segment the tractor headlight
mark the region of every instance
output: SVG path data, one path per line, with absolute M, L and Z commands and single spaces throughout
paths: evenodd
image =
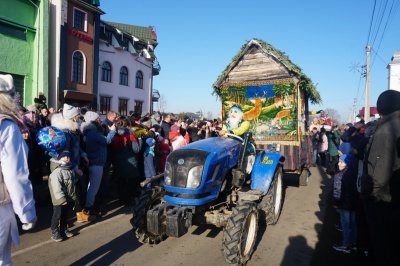
M 200 185 L 203 172 L 203 165 L 199 165 L 201 166 L 196 166 L 190 169 L 189 173 L 188 174 L 187 184 L 186 187 L 189 188 L 196 188 Z
M 171 185 L 172 181 L 172 169 L 170 164 L 168 162 L 166 167 L 165 174 L 165 184 L 167 185 Z

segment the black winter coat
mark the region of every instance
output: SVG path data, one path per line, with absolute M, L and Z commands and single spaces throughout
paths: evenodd
M 372 130 L 374 132 L 370 139 L 366 149 L 363 168 L 363 175 L 361 179 L 361 193 L 364 198 L 372 197 L 373 200 L 378 201 L 390 202 L 400 205 L 400 111 L 396 111 L 379 119 Z

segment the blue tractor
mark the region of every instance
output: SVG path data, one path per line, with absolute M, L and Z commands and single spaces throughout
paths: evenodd
M 282 182 L 282 166 L 284 158 L 280 153 L 273 150 L 262 151 L 257 154 L 251 141 L 251 133 L 246 133 L 243 138 L 230 134 L 225 137 L 217 137 L 209 138 L 189 144 L 173 152 L 168 156 L 164 176 L 163 185 L 155 184 L 150 188 L 145 189 L 133 209 L 133 215 L 131 222 L 136 238 L 143 243 L 156 244 L 168 237 L 179 237 L 185 234 L 192 225 L 211 224 L 223 228 L 223 254 L 227 263 L 231 264 L 244 265 L 249 260 L 254 248 L 259 222 L 265 224 L 272 225 L 277 223 L 280 213 L 283 199 Z

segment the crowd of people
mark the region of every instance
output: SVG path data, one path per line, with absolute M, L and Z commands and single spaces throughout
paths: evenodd
M 335 228 L 342 232 L 342 243 L 333 245 L 334 249 L 340 252 L 348 253 L 361 251 L 363 255 L 369 257 L 372 265 L 400 265 L 400 255 L 398 251 L 400 246 L 400 109 L 400 91 L 388 90 L 380 94 L 377 101 L 377 109 L 381 118 L 372 122 L 366 123 L 362 120 L 354 124 L 350 123 L 340 126 L 335 124 L 329 129 L 315 127 L 311 128 L 314 167 L 317 163 L 324 167 L 327 175 L 333 178 L 333 206 L 340 215 L 339 223 L 335 224 Z
M 109 111 L 102 122 L 100 114 L 85 106 L 64 104 L 59 110 L 47 106 L 46 98 L 42 93 L 34 100 L 34 104 L 24 107 L 22 103 L 22 98 L 15 90 L 12 77 L 8 75 L 0 75 L 0 145 L 1 149 L 0 166 L 0 210 L 2 226 L 0 230 L 0 265 L 11 264 L 11 243 L 19 244 L 18 230 L 14 212 L 20 217 L 24 231 L 34 227 L 37 219 L 35 209 L 35 198 L 38 202 L 43 200 L 37 187 L 44 182 L 43 177 L 48 175 L 48 184 L 53 210 L 51 221 L 52 240 L 59 242 L 74 235 L 67 227 L 68 214 L 73 209 L 78 223 L 92 221 L 103 214 L 96 201 L 110 196 L 110 180 L 117 184 L 117 195 L 120 203 L 131 206 L 142 188 L 138 184 L 146 178 L 151 178 L 164 171 L 167 157 L 169 153 L 190 143 L 218 135 L 217 131 L 222 129 L 215 118 L 211 121 L 186 118 L 181 119 L 171 113 L 157 112 L 141 116 L 131 111 L 129 116 L 120 116 L 114 111 Z M 52 126 L 63 132 L 66 140 L 64 146 L 54 156 L 41 149 L 36 139 L 37 133 L 43 128 Z
M 122 204 L 131 205 L 142 189 L 138 184 L 163 172 L 168 154 L 192 142 L 229 133 L 239 135 L 249 130 L 249 122 L 243 120 L 243 112 L 239 106 L 233 105 L 227 115 L 227 122 L 222 125 L 216 120 L 210 121 L 187 118 L 181 119 L 170 113 L 154 113 L 141 116 L 131 112 L 129 116 L 121 116 L 110 110 L 103 121 L 98 113 L 89 108 L 66 104 L 59 110 L 47 107 L 44 95 L 40 94 L 33 105 L 25 107 L 21 105 L 21 96 L 15 93 L 12 76 L 0 74 L 0 223 L 0 265 L 11 264 L 11 243 L 19 245 L 19 233 L 14 213 L 18 215 L 24 231 L 34 227 L 37 219 L 35 208 L 36 186 L 42 182 L 44 174 L 48 174 L 48 183 L 53 209 L 51 222 L 52 240 L 59 242 L 74 235 L 67 226 L 68 213 L 73 209 L 77 222 L 89 222 L 104 214 L 95 201 L 110 194 L 110 181 L 116 182 L 118 198 Z M 400 149 L 400 92 L 388 90 L 379 95 L 377 106 L 381 119 L 366 124 L 362 121 L 340 127 L 334 124 L 329 130 L 316 127 L 311 129 L 312 133 L 313 166 L 319 164 L 326 168 L 326 173 L 333 178 L 333 206 L 340 215 L 338 228 L 343 232 L 343 243 L 332 245 L 335 250 L 346 253 L 361 250 L 367 255 L 373 257 L 376 265 L 400 265 L 400 257 L 398 250 L 400 243 Z M 56 155 L 51 157 L 39 147 L 35 137 L 38 131 L 47 126 L 53 126 L 64 132 L 66 144 Z

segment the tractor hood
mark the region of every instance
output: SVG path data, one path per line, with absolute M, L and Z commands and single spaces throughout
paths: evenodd
M 237 140 L 226 138 L 214 137 L 192 143 L 172 152 L 167 159 L 165 173 L 164 173 L 166 193 L 165 200 L 170 203 L 185 205 L 201 205 L 217 198 L 226 173 L 238 163 L 240 150 L 242 144 Z

